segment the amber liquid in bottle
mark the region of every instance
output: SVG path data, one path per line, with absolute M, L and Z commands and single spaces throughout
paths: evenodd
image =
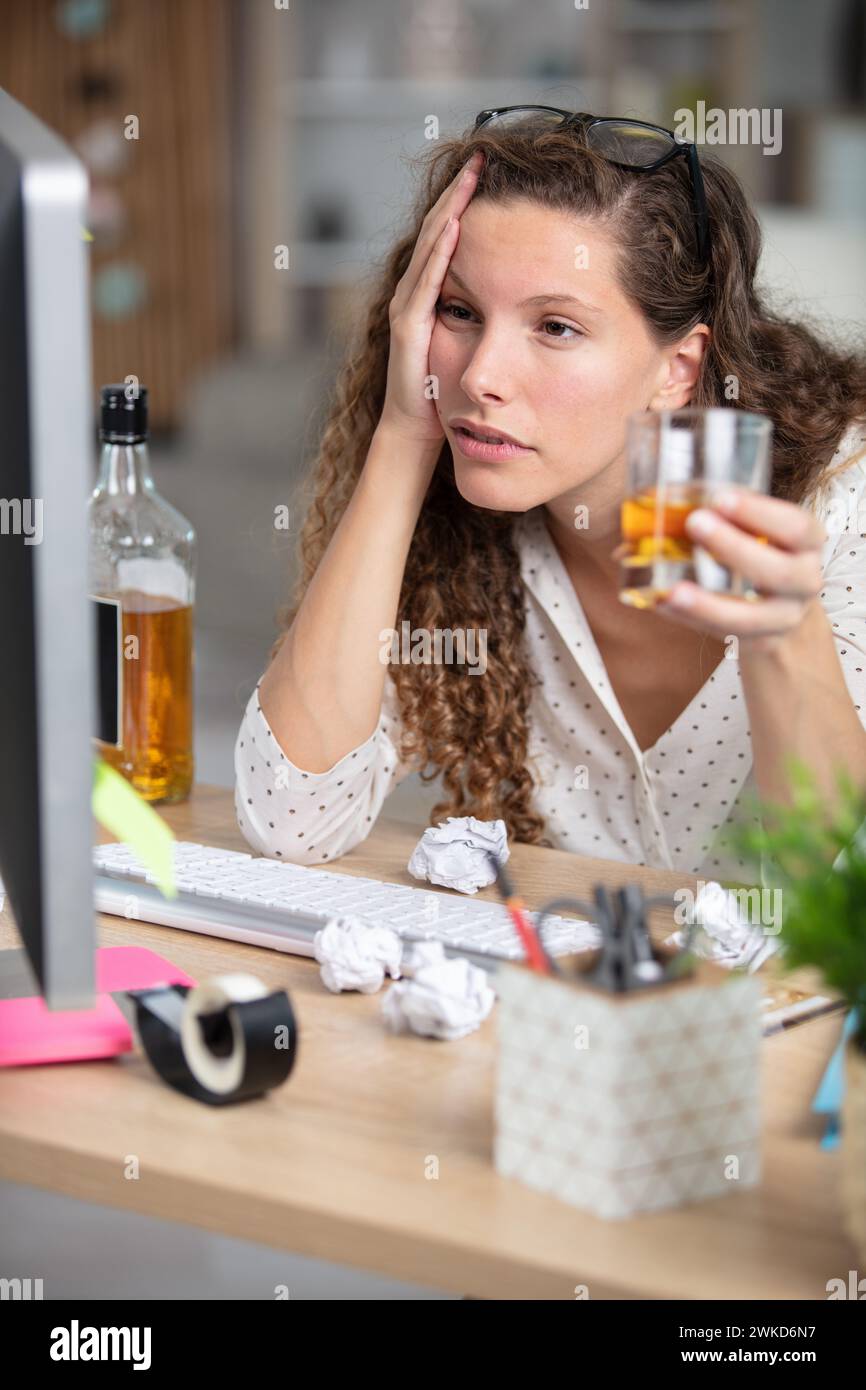
M 193 637 L 193 608 L 162 596 L 127 590 L 118 595 L 122 602 L 122 652 L 134 654 L 123 659 L 122 746 L 118 749 L 101 742 L 99 747 L 105 761 L 122 773 L 148 801 L 172 802 L 184 799 L 189 794 L 193 774 L 192 741 L 193 723 L 191 650 Z

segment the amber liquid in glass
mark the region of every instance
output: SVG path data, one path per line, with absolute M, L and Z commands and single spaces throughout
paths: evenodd
M 105 761 L 124 775 L 148 802 L 176 802 L 189 796 L 193 778 L 192 728 L 193 724 L 192 654 L 193 612 L 191 605 L 181 605 L 167 597 L 128 590 L 116 595 L 122 602 L 122 746 L 118 749 L 97 740 L 98 751 Z
M 656 488 L 625 498 L 621 508 L 622 543 L 615 553 L 620 563 L 620 600 L 639 609 L 652 607 L 667 595 L 679 579 L 697 580 L 694 565 L 694 545 L 685 530 L 688 515 L 708 501 L 708 490 L 699 482 L 666 486 L 661 503 Z M 753 589 L 743 587 L 739 578 L 730 574 L 731 588 L 724 590 L 726 596 L 751 601 L 760 597 Z M 767 536 L 755 535 L 755 539 L 764 544 L 769 542 Z
M 621 565 L 621 600 L 639 608 L 651 607 L 669 592 L 679 578 L 692 578 L 693 544 L 685 530 L 687 517 L 703 503 L 706 494 L 700 484 L 691 483 L 665 487 L 661 505 L 655 488 L 624 499 L 621 510 L 622 544 L 616 553 Z

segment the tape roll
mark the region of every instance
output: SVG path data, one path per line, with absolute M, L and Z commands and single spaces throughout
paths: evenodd
M 291 1073 L 297 1050 L 297 1026 L 286 990 L 269 991 L 252 975 L 238 974 L 218 977 L 193 988 L 181 984 L 126 993 L 136 1008 L 136 1022 L 142 1045 L 153 1067 L 167 1084 L 193 1098 L 216 1106 L 255 1097 L 283 1083 Z

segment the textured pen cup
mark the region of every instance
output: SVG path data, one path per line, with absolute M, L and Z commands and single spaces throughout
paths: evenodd
M 851 1039 L 846 1045 L 845 1065 L 846 1083 L 842 1109 L 841 1178 L 842 1199 L 846 1228 L 861 1261 L 866 1262 L 866 1052 Z
M 498 1051 L 495 1102 L 494 1164 L 498 1172 L 599 1216 L 620 1218 L 734 1192 L 755 1184 L 760 1177 L 760 987 L 756 979 L 701 961 L 690 978 L 621 995 L 608 993 L 586 984 L 545 976 L 522 965 L 503 965 L 498 973 Z M 574 963 L 585 969 L 586 957 L 575 957 Z

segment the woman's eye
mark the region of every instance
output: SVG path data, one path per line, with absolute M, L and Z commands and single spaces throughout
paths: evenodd
M 573 324 L 564 324 L 557 318 L 550 318 L 541 325 L 545 338 L 555 338 L 557 342 L 573 342 L 578 338 L 586 338 L 581 328 L 575 328 Z M 475 319 L 472 309 L 467 309 L 466 304 L 444 304 L 440 298 L 436 304 L 436 312 L 458 324 L 467 324 Z
M 454 304 L 446 305 L 439 299 L 436 306 L 437 310 L 449 316 L 455 317 L 461 313 L 466 314 L 471 316 L 469 311 L 463 306 Z M 466 320 L 458 317 L 457 321 L 463 322 Z
M 559 321 L 547 321 L 544 326 L 546 330 L 552 328 L 564 329 L 568 332 L 572 333 L 579 337 L 585 336 L 583 331 L 571 325 L 563 323 Z M 557 333 L 547 335 L 565 341 L 572 341 L 572 339 L 565 338 L 563 334 Z

